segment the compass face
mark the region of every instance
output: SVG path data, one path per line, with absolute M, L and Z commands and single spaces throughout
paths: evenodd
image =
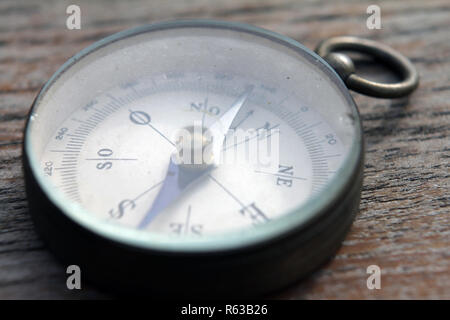
M 361 138 L 357 112 L 351 99 L 336 75 L 315 56 L 296 44 L 259 29 L 226 27 L 212 24 L 173 24 L 168 27 L 149 28 L 121 34 L 100 43 L 72 60 L 52 79 L 36 101 L 26 133 L 26 148 L 33 172 L 45 191 L 63 213 L 90 229 L 113 227 L 116 235 L 122 233 L 151 242 L 145 235 L 158 235 L 159 242 L 181 243 L 187 239 L 206 243 L 216 236 L 234 233 L 247 234 L 290 216 L 305 220 L 314 216 L 306 206 L 326 206 L 354 166 L 352 155 Z M 194 149 L 184 146 L 179 150 L 179 131 L 188 128 L 197 128 L 202 138 L 203 131 L 209 130 L 215 162 L 199 168 L 173 162 L 173 155 L 182 150 L 186 154 Z

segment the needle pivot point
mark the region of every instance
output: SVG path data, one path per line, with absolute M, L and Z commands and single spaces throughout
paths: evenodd
M 193 170 L 205 170 L 211 166 L 214 160 L 213 149 L 213 137 L 210 131 L 206 128 L 201 126 L 194 125 L 183 128 L 179 131 L 176 138 L 176 144 L 177 152 L 173 153 L 175 157 L 174 162 L 179 165 L 184 169 Z

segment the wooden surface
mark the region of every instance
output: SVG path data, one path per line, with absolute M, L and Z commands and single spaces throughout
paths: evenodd
M 389 299 L 450 298 L 450 247 L 449 170 L 450 143 L 449 138 L 450 108 L 450 4 L 449 0 L 375 1 L 252 1 L 248 0 L 218 1 L 49 1 L 1 0 L 0 5 L 0 298 L 91 298 L 109 296 L 85 285 L 81 291 L 73 292 L 65 288 L 65 268 L 57 263 L 38 238 L 28 215 L 21 164 L 22 131 L 29 108 L 40 87 L 65 60 L 94 41 L 117 31 L 143 24 L 164 20 L 186 18 L 205 18 L 247 22 L 287 35 L 312 48 L 322 39 L 339 35 L 356 35 L 382 41 L 408 56 L 416 66 L 421 76 L 420 88 L 407 100 L 380 100 L 353 94 L 362 114 L 367 148 L 364 184 L 360 212 L 342 248 L 331 262 L 306 280 L 272 297 L 294 299 L 324 299 L 385 298 Z M 82 30 L 70 31 L 65 28 L 65 7 L 73 3 L 80 4 L 82 13 Z M 382 290 L 368 290 L 366 286 L 366 267 L 374 263 L 382 268 Z M 379 4 L 382 11 L 382 30 L 366 29 L 366 7 L 371 4 Z

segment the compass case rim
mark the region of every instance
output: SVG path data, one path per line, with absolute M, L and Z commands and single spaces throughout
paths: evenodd
M 146 249 L 159 249 L 163 251 L 179 251 L 180 247 L 184 250 L 193 252 L 217 250 L 227 250 L 261 242 L 268 237 L 277 237 L 295 227 L 308 224 L 310 220 L 315 220 L 318 213 L 340 196 L 341 189 L 345 187 L 345 183 L 351 176 L 354 170 L 358 170 L 358 164 L 362 151 L 362 131 L 358 111 L 353 100 L 341 79 L 333 69 L 319 56 L 294 40 L 260 28 L 244 24 L 204 20 L 189 20 L 185 21 L 164 22 L 123 31 L 101 40 L 83 50 L 67 61 L 51 78 L 40 91 L 33 104 L 26 124 L 24 136 L 24 156 L 28 158 L 33 175 L 63 214 L 69 216 L 75 223 L 80 224 L 105 237 L 109 237 L 121 242 Z M 328 192 L 319 192 L 326 199 L 310 199 L 300 207 L 293 210 L 279 219 L 261 227 L 255 232 L 242 234 L 228 235 L 210 242 L 201 243 L 188 241 L 175 243 L 175 244 L 152 241 L 144 237 L 138 238 L 134 237 L 138 234 L 135 230 L 118 230 L 125 228 L 118 226 L 102 226 L 85 214 L 85 210 L 79 213 L 73 213 L 65 207 L 64 197 L 53 190 L 38 173 L 38 167 L 31 148 L 29 128 L 32 115 L 34 110 L 39 103 L 42 97 L 53 83 L 76 62 L 85 56 L 108 44 L 140 33 L 157 31 L 161 29 L 172 28 L 183 28 L 186 27 L 203 27 L 222 28 L 246 32 L 271 39 L 286 45 L 306 57 L 315 61 L 317 67 L 326 73 L 332 82 L 340 89 L 340 93 L 345 97 L 350 108 L 352 108 L 355 128 L 355 137 L 345 164 L 330 181 Z M 300 208 L 302 211 L 302 215 L 295 214 Z M 244 243 L 242 237 L 246 238 Z

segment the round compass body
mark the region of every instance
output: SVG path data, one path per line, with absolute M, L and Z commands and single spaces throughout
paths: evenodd
M 74 56 L 59 69 L 42 89 L 34 102 L 25 131 L 24 160 L 27 191 L 32 217 L 38 231 L 49 247 L 64 263 L 80 266 L 83 277 L 102 286 L 128 293 L 142 293 L 163 296 L 210 297 L 247 297 L 269 293 L 305 276 L 328 260 L 339 247 L 358 209 L 361 188 L 363 156 L 361 125 L 356 107 L 344 83 L 331 67 L 317 55 L 292 39 L 255 27 L 232 23 L 205 21 L 183 21 L 156 24 L 119 33 L 101 40 Z

